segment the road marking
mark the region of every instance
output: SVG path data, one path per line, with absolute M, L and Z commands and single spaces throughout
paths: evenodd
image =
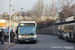
M 8 45 L 8 46 L 3 49 L 6 50 L 13 45 L 16 45 L 13 43 L 10 44 L 12 45 Z

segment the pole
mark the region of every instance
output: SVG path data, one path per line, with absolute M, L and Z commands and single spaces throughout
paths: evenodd
M 11 18 L 11 0 L 9 0 L 9 44 L 10 42 L 10 30 Z

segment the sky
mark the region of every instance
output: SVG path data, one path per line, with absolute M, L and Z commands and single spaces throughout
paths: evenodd
M 20 11 L 22 11 L 21 8 L 25 8 L 22 10 L 31 10 L 33 6 L 33 4 L 34 6 L 37 1 L 38 0 L 36 0 L 11 0 L 11 5 L 12 3 L 11 9 L 11 13 L 14 13 L 13 9 L 15 9 L 15 12 Z M 9 0 L 0 0 L 0 14 L 4 14 L 2 13 L 7 12 L 9 15 Z M 44 0 L 44 4 L 48 4 L 46 3 L 50 4 L 52 0 Z M 54 0 L 56 1 L 58 0 Z

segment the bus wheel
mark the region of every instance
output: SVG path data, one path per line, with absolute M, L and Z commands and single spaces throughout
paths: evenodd
M 35 45 L 37 41 L 33 41 L 33 42 Z
M 58 34 L 58 38 L 61 39 L 59 36 Z
M 64 40 L 64 37 L 62 35 L 62 40 Z
M 21 41 L 17 41 L 19 42 L 20 45 L 21 43 Z
M 68 42 L 69 42 L 68 37 L 67 35 L 66 40 Z
M 18 43 L 21 44 L 21 42 Z

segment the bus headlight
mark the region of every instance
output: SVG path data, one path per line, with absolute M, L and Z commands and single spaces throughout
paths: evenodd
M 22 36 L 20 35 L 17 37 L 22 38 Z
M 36 39 L 37 39 L 37 35 L 34 35 L 33 38 Z

